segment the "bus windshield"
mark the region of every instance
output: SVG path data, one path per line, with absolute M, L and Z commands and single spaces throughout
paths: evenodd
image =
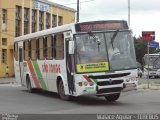
M 145 68 L 149 67 L 147 66 L 148 64 L 150 68 L 160 68 L 160 61 L 159 63 L 160 55 L 159 54 L 155 55 L 157 54 L 151 54 L 147 55 L 147 53 L 144 57 L 144 66 Z
M 79 34 L 75 35 L 76 47 L 76 65 L 78 66 L 77 69 L 82 69 L 86 68 L 87 70 L 82 72 L 90 72 L 107 71 L 111 71 L 129 69 L 136 68 L 135 52 L 134 49 L 133 40 L 130 32 L 126 32 L 114 31 L 113 32 L 93 33 Z M 77 71 L 81 72 L 83 71 L 79 70 Z

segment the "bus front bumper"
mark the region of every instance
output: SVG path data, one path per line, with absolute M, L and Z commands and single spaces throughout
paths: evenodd
M 121 84 L 116 85 L 104 86 L 97 86 L 96 89 L 97 93 L 96 91 L 96 96 L 104 96 L 108 94 L 120 93 L 124 87 L 123 83 Z
M 134 83 L 124 83 L 124 87 L 122 91 L 122 92 L 126 92 L 134 90 L 137 90 L 137 85 Z

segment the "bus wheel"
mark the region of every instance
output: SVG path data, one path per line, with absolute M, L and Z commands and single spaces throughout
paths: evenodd
M 58 84 L 58 93 L 61 99 L 68 101 L 72 98 L 70 97 L 72 96 L 66 95 L 65 94 L 64 86 L 62 80 L 60 80 Z
M 110 102 L 114 102 L 114 101 L 118 100 L 119 96 L 120 98 L 120 93 L 115 93 L 117 94 L 110 94 L 106 96 L 105 95 L 106 100 Z
M 27 86 L 27 88 L 28 92 L 33 93 L 34 91 L 31 85 L 30 79 L 28 75 L 26 82 Z

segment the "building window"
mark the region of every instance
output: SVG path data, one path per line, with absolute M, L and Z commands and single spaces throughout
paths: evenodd
M 2 12 L 2 23 L 6 24 L 4 23 L 6 23 L 7 14 L 7 10 L 3 9 Z
M 36 10 L 32 10 L 32 33 L 36 32 Z
M 29 9 L 28 8 L 24 8 L 24 35 L 28 34 L 29 33 L 28 30 L 29 26 L 28 28 L 29 24 Z
M 5 64 L 7 63 L 7 49 L 2 49 L 2 63 Z
M 56 15 L 52 15 L 52 28 L 55 27 L 56 27 Z
M 15 26 L 16 30 L 14 31 L 16 31 L 15 35 L 16 37 L 20 36 L 20 31 L 21 23 L 20 25 L 21 21 L 21 16 L 20 18 L 21 14 L 21 7 L 17 6 L 16 7 L 16 28 Z
M 39 31 L 43 30 L 43 12 L 39 12 Z
M 7 25 L 6 27 L 7 23 L 7 10 L 3 9 L 2 10 L 2 31 L 5 32 L 6 32 L 6 31 Z
M 48 13 L 46 13 L 46 29 L 49 29 L 50 27 L 50 14 Z
M 7 38 L 2 38 L 2 45 L 7 46 Z
M 62 16 L 58 16 L 58 26 L 61 26 L 63 22 L 63 20 Z

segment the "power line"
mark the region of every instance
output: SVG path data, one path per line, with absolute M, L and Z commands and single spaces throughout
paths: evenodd
M 89 0 L 81 2 L 80 3 L 80 4 L 83 3 L 95 1 L 96 0 Z M 71 3 L 67 4 L 63 4 L 64 6 L 67 5 L 78 4 L 76 3 Z
M 92 2 L 93 1 L 97 1 L 95 0 L 88 0 L 86 1 L 79 2 L 81 3 L 79 4 L 83 3 Z M 66 5 L 78 4 L 76 2 L 74 3 L 63 4 L 61 4 L 65 6 Z M 17 9 L 15 8 L 0 8 L 1 9 Z
M 80 2 L 81 3 L 85 3 L 94 1 L 96 0 L 89 0 Z M 68 4 L 63 4 L 64 6 L 67 5 L 77 4 L 78 3 L 70 3 Z M 2 32 L 0 32 L 0 33 L 5 34 L 11 36 L 13 36 L 16 37 L 13 35 Z M 79 12 L 78 11 L 77 18 L 77 22 L 79 22 L 79 14 L 78 16 Z M 17 20 L 7 19 L 6 20 L 15 22 Z M 15 8 L 0 8 L 1 9 L 17 9 Z M 79 2 L 78 4 L 78 5 L 77 9 L 79 6 Z M 14 31 L 6 30 L 12 32 Z M 29 25 L 29 27 L 31 26 L 33 25 Z M 80 1 L 78 0 L 78 2 Z M 2 18 L 1 16 L 0 18 Z

